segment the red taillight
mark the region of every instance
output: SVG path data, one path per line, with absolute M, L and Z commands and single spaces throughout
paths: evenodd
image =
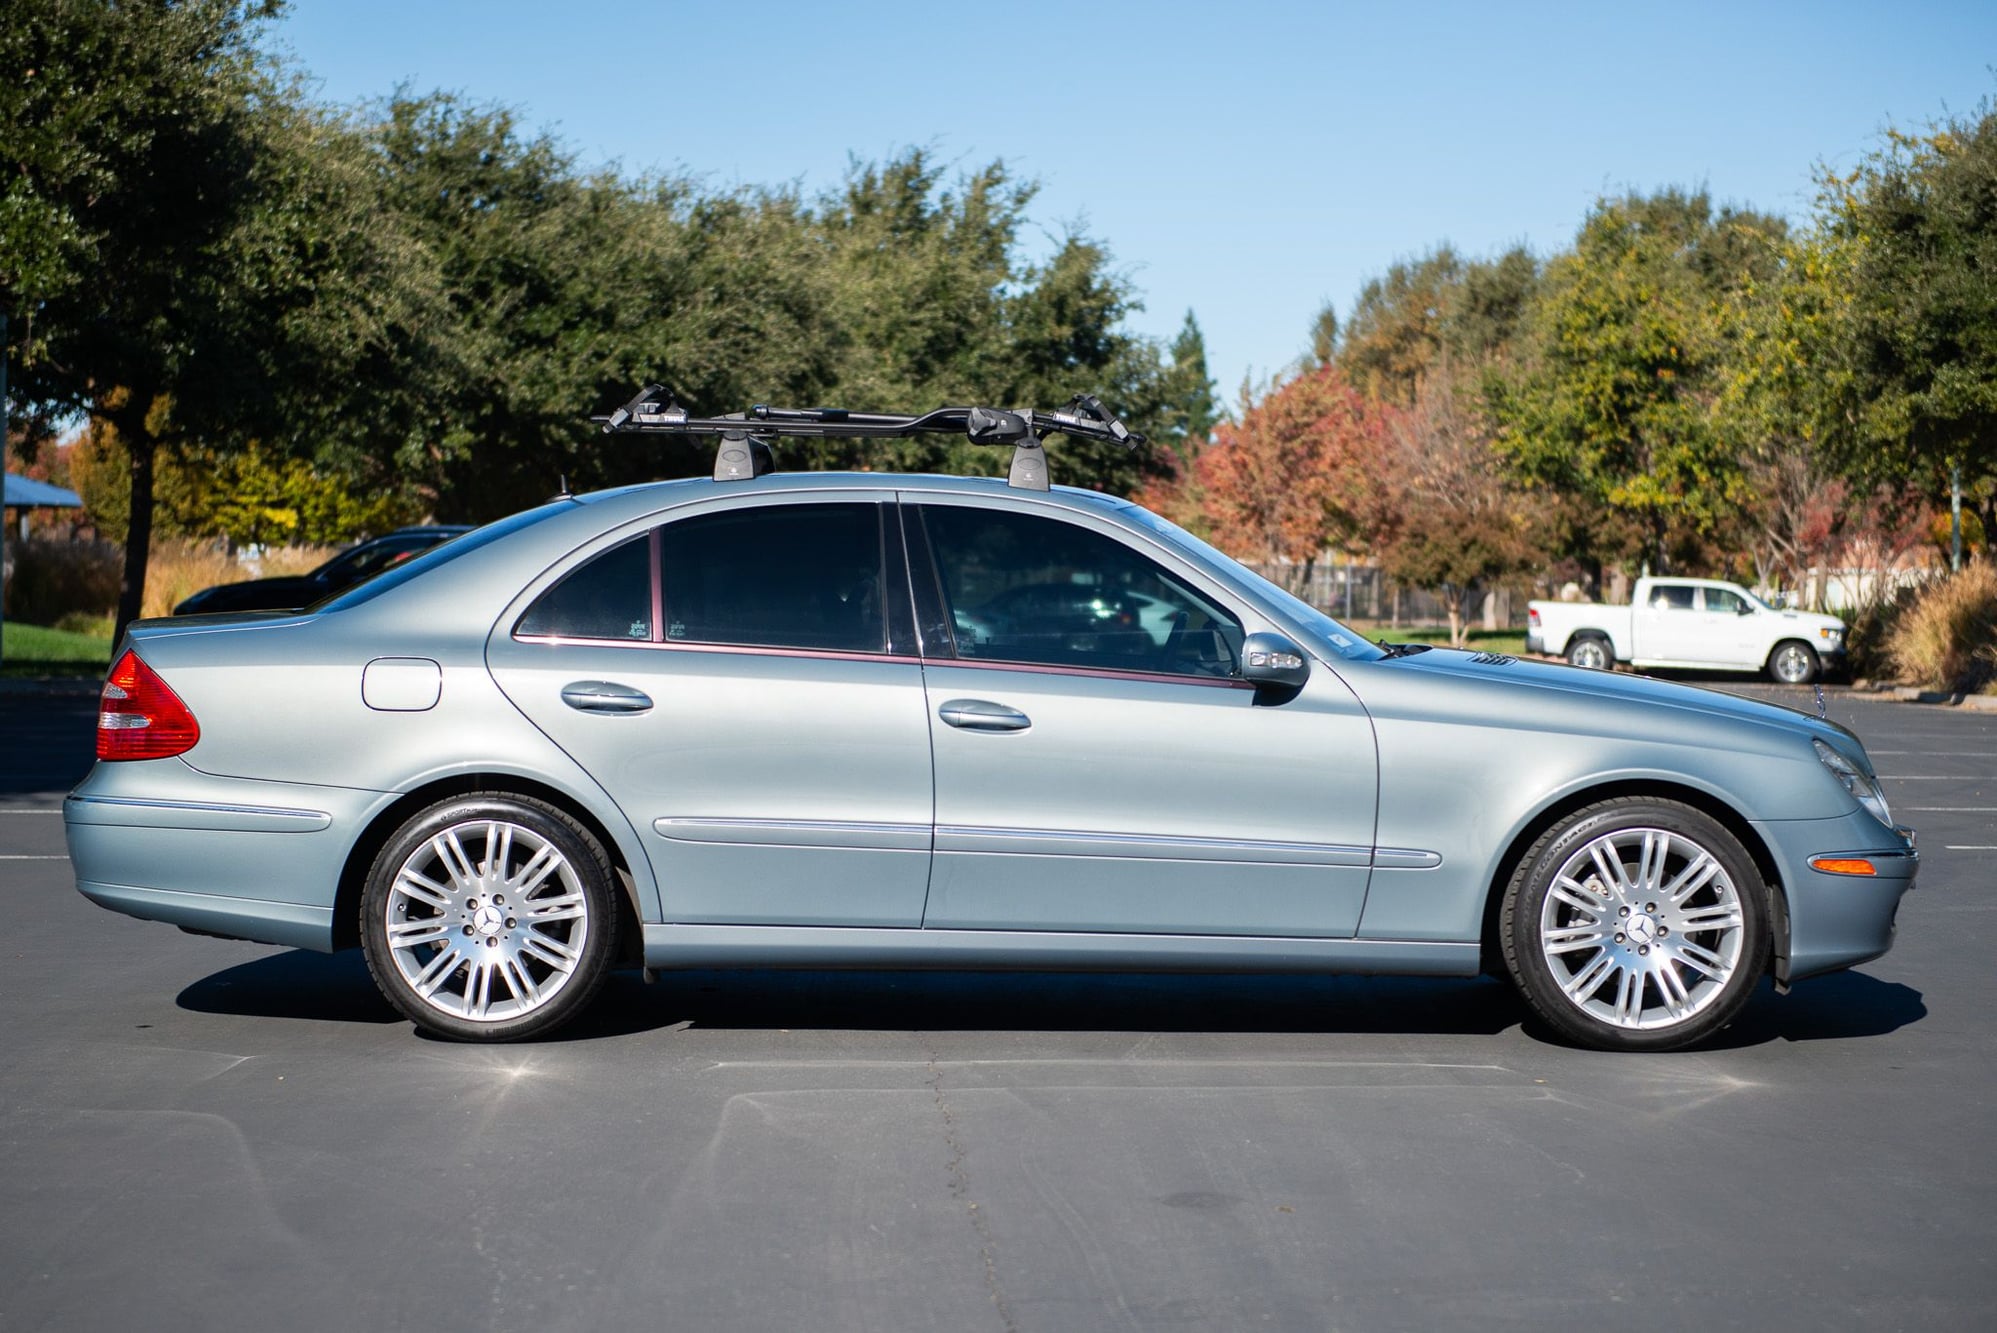
M 1541 623 L 1541 613 L 1535 608 L 1528 607 L 1529 624 L 1534 627 L 1538 627 Z
M 192 712 L 162 678 L 132 651 L 127 651 L 112 668 L 101 695 L 96 747 L 97 759 L 114 761 L 152 759 L 176 756 L 192 748 L 199 741 L 200 731 Z

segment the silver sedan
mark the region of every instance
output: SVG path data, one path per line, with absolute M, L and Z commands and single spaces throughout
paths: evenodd
M 456 538 L 305 612 L 199 616 L 135 624 L 103 690 L 98 763 L 65 804 L 78 888 L 104 907 L 204 933 L 318 950 L 361 947 L 384 994 L 420 1027 L 452 1037 L 489 1041 L 543 1034 L 588 1005 L 610 969 L 739 966 L 1508 973 L 1533 1009 L 1566 1039 L 1610 1049 L 1664 1050 L 1704 1039 L 1733 1018 L 1764 974 L 1785 985 L 1880 955 L 1917 865 L 1910 834 L 1895 827 L 1857 737 L 1804 713 L 1680 685 L 1445 649 L 1384 651 L 1141 507 L 1094 492 L 929 476 L 782 474 L 654 484 L 559 500 Z

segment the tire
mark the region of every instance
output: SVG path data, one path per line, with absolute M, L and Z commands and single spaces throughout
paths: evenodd
M 542 1035 L 574 1017 L 595 997 L 610 969 L 618 920 L 611 863 L 595 837 L 567 814 L 540 801 L 501 793 L 475 793 L 434 805 L 403 824 L 374 861 L 362 897 L 361 937 L 370 972 L 384 997 L 422 1030 L 461 1041 L 503 1041 Z
M 1505 893 L 1500 926 L 1506 968 L 1529 1006 L 1559 1034 L 1584 1046 L 1617 1051 L 1669 1051 L 1699 1042 L 1734 1020 L 1764 972 L 1769 952 L 1767 890 L 1749 854 L 1726 828 L 1697 809 L 1667 800 L 1631 797 L 1604 801 L 1575 812 L 1544 833 L 1527 852 Z
M 1766 673 L 1775 682 L 1789 684 L 1808 684 L 1817 678 L 1821 664 L 1816 653 L 1809 645 L 1799 641 L 1789 640 L 1780 643 L 1773 649 L 1766 664 Z
M 1567 663 L 1580 668 L 1595 670 L 1612 670 L 1614 666 L 1614 655 L 1609 641 L 1596 634 L 1575 635 L 1570 641 L 1565 654 Z

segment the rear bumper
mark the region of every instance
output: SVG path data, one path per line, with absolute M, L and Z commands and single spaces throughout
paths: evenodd
M 98 765 L 64 802 L 66 838 L 80 893 L 110 910 L 212 934 L 320 951 L 333 949 L 333 917 L 340 876 L 357 832 L 389 794 L 361 790 L 221 778 L 196 772 L 177 759 Z

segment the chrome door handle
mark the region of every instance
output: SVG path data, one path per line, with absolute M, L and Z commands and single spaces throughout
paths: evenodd
M 946 724 L 962 729 L 989 731 L 1019 731 L 1031 726 L 1030 718 L 1022 712 L 1002 704 L 978 699 L 960 698 L 947 701 L 939 706 L 938 715 Z
M 562 689 L 560 696 L 565 704 L 579 711 L 616 714 L 639 713 L 653 708 L 653 700 L 640 690 L 614 682 L 593 680 L 573 682 Z

